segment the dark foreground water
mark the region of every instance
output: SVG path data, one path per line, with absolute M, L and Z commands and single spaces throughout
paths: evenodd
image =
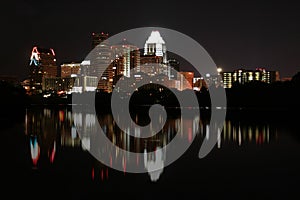
M 261 113 L 252 113 L 251 117 L 247 117 L 247 111 L 242 115 L 236 113 L 227 118 L 217 144 L 211 152 L 203 159 L 198 159 L 198 154 L 201 143 L 209 134 L 209 127 L 206 120 L 198 116 L 192 118 L 180 120 L 176 117 L 168 119 L 166 127 L 163 132 L 150 140 L 135 140 L 126 136 L 123 132 L 117 129 L 110 114 L 104 114 L 98 117 L 94 115 L 77 113 L 75 119 L 70 108 L 66 107 L 47 108 L 43 107 L 32 107 L 17 115 L 18 119 L 1 117 L 1 195 L 8 195 L 10 199 L 18 197 L 32 199 L 149 199 L 285 199 L 299 199 L 300 179 L 300 148 L 299 131 L 296 120 L 284 112 L 279 112 L 263 117 Z M 88 151 L 93 139 L 91 131 L 97 118 L 108 138 L 121 148 L 141 152 L 154 150 L 169 142 L 179 128 L 185 127 L 186 132 L 181 135 L 182 139 L 192 142 L 194 135 L 195 139 L 185 154 L 175 162 L 154 175 L 150 173 L 135 174 L 126 172 L 126 165 L 133 164 L 146 166 L 151 162 L 164 163 L 165 156 L 148 158 L 130 157 L 111 151 L 111 163 L 122 163 L 123 171 L 118 171 L 104 165 L 95 159 Z M 86 132 L 85 136 L 80 138 L 73 123 L 80 124 Z M 142 120 L 137 115 L 135 120 Z

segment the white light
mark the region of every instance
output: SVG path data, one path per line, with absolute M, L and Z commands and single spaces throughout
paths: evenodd
M 81 65 L 90 65 L 90 60 L 85 60 L 81 62 Z
M 160 31 L 152 31 L 151 34 L 146 42 L 146 44 L 154 43 L 157 44 L 165 44 L 165 42 L 162 38 L 159 32 Z
M 158 56 L 163 56 L 165 49 L 163 49 L 163 46 L 165 46 L 165 42 L 162 38 L 159 32 L 160 31 L 152 31 L 151 34 L 147 40 L 145 44 L 144 51 L 144 55 L 147 55 L 149 50 L 148 51 L 149 46 L 153 46 L 151 48 L 152 50 L 154 43 L 155 45 L 155 55 Z

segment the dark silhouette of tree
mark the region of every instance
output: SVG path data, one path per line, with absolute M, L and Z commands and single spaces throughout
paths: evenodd
M 294 86 L 299 87 L 300 87 L 300 72 L 297 73 L 292 77 L 291 81 Z

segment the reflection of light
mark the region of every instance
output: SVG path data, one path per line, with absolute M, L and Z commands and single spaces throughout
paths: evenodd
M 209 140 L 209 125 L 206 125 L 206 139 Z
M 53 163 L 54 161 L 55 154 L 56 150 L 56 143 L 54 140 L 53 148 L 50 155 L 50 162 Z
M 40 156 L 40 148 L 38 143 L 37 138 L 35 135 L 34 137 L 30 137 L 30 144 L 31 156 L 34 167 L 35 166 L 37 165 L 38 160 Z
M 76 128 L 73 126 L 72 125 L 71 132 L 71 138 L 74 139 L 76 138 L 77 134 Z
M 240 147 L 242 142 L 241 129 L 239 125 L 238 132 L 238 143 Z
M 139 138 L 140 136 L 140 127 L 135 127 L 135 137 Z
M 159 147 L 158 147 L 155 152 L 150 152 L 148 155 L 146 148 L 144 151 L 144 163 L 145 167 L 150 175 L 151 181 L 156 181 L 159 179 L 160 175 L 163 171 L 164 165 L 164 161 L 162 149 Z
M 28 116 L 27 111 L 26 109 L 25 122 L 25 133 L 27 136 L 28 132 L 28 126 L 27 128 L 28 124 Z
M 124 155 L 122 161 L 123 171 L 125 175 L 126 169 L 126 159 Z
M 95 171 L 93 166 L 92 170 L 92 174 L 91 172 L 92 176 L 92 180 L 94 180 L 95 175 Z
M 102 168 L 101 170 L 101 180 L 105 179 L 104 178 L 104 173 Z
M 95 119 L 95 115 L 93 114 L 86 114 L 86 119 L 85 124 L 87 127 L 91 127 L 95 125 L 96 120 Z
M 217 141 L 217 147 L 220 148 L 221 148 L 221 133 L 220 128 L 218 128 L 218 132 Z
M 110 167 L 112 167 L 112 156 L 110 154 Z
M 78 127 L 82 127 L 82 113 L 74 113 L 73 117 L 74 115 L 74 124 Z
M 270 140 L 269 135 L 269 127 L 267 124 L 266 130 L 267 129 L 266 133 L 267 131 L 266 135 L 267 133 L 267 143 L 269 143 L 269 138 Z
M 250 126 L 248 129 L 248 136 L 250 143 L 252 140 L 252 128 Z
M 64 112 L 65 111 L 61 110 L 59 112 L 59 119 L 62 123 L 64 120 Z
M 90 148 L 90 138 L 88 137 L 82 137 L 81 140 L 82 144 L 82 148 L 85 150 L 88 150 L 89 152 Z

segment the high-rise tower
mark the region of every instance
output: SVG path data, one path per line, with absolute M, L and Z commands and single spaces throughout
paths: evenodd
M 29 76 L 30 82 L 30 90 L 34 93 L 41 93 L 42 91 L 43 80 L 46 78 L 57 77 L 58 75 L 58 68 L 56 64 L 56 59 L 54 50 L 52 48 L 46 49 L 35 46 L 33 48 L 31 53 L 29 66 L 30 70 Z
M 142 55 L 140 59 L 141 67 L 141 72 L 145 73 L 150 76 L 154 76 L 159 74 L 166 75 L 170 80 L 170 66 L 168 66 L 167 59 L 166 45 L 165 42 L 158 31 L 152 31 L 150 35 L 146 41 L 144 47 L 144 52 L 143 57 Z
M 166 46 L 165 42 L 161 36 L 159 32 L 160 31 L 152 31 L 150 35 L 146 41 L 145 43 L 144 50 L 144 55 L 154 55 L 160 57 L 162 57 L 162 61 L 163 63 L 167 63 L 167 57 Z
M 109 42 L 107 40 L 109 35 L 106 33 L 101 32 L 103 33 L 92 33 L 92 45 L 93 49 L 91 57 L 89 58 L 90 62 L 91 74 L 88 74 L 88 76 L 93 76 L 98 77 L 99 80 L 98 85 L 98 89 L 109 92 L 111 92 L 112 85 L 113 79 L 113 71 L 111 67 L 109 67 L 112 61 L 112 53 Z

